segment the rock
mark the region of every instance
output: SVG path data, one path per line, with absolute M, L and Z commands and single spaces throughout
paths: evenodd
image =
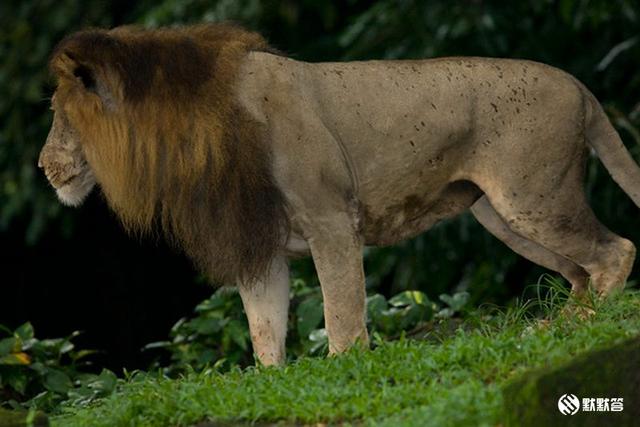
M 564 366 L 542 369 L 529 373 L 507 385 L 503 390 L 506 417 L 504 421 L 506 426 L 550 426 L 574 426 L 578 427 L 601 426 L 640 426 L 640 336 L 620 344 L 579 356 Z M 620 412 L 583 412 L 583 402 L 584 398 L 623 398 L 624 409 Z M 563 415 L 558 408 L 559 398 L 566 394 L 571 394 L 578 398 L 577 413 Z

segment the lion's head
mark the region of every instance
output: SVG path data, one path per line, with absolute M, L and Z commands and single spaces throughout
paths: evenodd
M 56 47 L 49 64 L 58 84 L 52 100 L 55 121 L 38 161 L 64 204 L 79 205 L 97 182 L 107 200 L 129 230 L 145 233 L 158 227 L 216 280 L 227 282 L 256 278 L 264 272 L 281 245 L 288 229 L 283 198 L 272 177 L 270 152 L 260 125 L 249 118 L 235 100 L 234 83 L 241 61 L 250 50 L 268 50 L 266 42 L 257 34 L 230 25 L 203 25 L 173 29 L 149 30 L 127 27 L 110 30 L 87 30 L 69 36 Z

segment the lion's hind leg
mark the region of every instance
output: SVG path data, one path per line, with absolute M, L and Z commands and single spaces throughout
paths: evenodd
M 590 284 L 598 294 L 605 295 L 623 286 L 630 273 L 635 257 L 635 248 L 632 242 L 613 233 L 599 222 L 587 202 L 583 188 L 583 164 L 575 161 L 563 170 L 556 171 L 555 179 L 542 180 L 538 179 L 523 188 L 522 181 L 519 187 L 512 184 L 514 180 L 506 179 L 485 184 L 477 183 L 484 191 L 491 205 L 513 232 L 576 264 L 589 274 Z
M 519 235 L 513 231 L 491 205 L 488 199 L 484 195 L 471 207 L 471 211 L 481 225 L 515 252 L 533 262 L 548 269 L 559 273 L 572 284 L 572 291 L 574 295 L 582 295 L 587 288 L 588 276 L 585 270 L 575 263 L 547 249 L 535 242 Z

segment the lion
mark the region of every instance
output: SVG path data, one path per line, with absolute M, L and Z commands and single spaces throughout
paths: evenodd
M 97 183 L 128 231 L 144 234 L 159 230 L 187 254 L 215 283 L 237 284 L 248 319 L 255 355 L 263 365 L 283 364 L 289 299 L 289 258 L 311 255 L 321 284 L 330 354 L 341 353 L 357 343 L 367 344 L 363 251 L 364 245 L 391 245 L 422 233 L 436 223 L 469 209 L 484 227 L 522 256 L 564 276 L 578 295 L 591 287 L 602 296 L 622 287 L 636 257 L 633 243 L 611 232 L 597 220 L 586 200 L 584 189 L 585 162 L 592 147 L 620 187 L 640 206 L 640 171 L 594 96 L 577 80 L 561 70 L 532 61 L 490 58 L 458 57 L 419 60 L 307 63 L 283 56 L 256 33 L 225 23 L 148 30 L 130 27 L 85 30 L 68 36 L 55 47 L 49 66 L 58 83 L 52 100 L 53 124 L 38 161 L 63 204 L 78 206 Z

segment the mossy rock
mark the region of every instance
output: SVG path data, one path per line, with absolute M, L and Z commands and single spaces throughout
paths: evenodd
M 564 366 L 538 370 L 527 374 L 507 385 L 503 390 L 506 417 L 505 426 L 546 426 L 574 426 L 578 427 L 601 426 L 640 426 L 640 336 L 620 344 L 579 356 Z M 573 394 L 582 402 L 582 398 L 623 398 L 624 408 L 623 412 L 583 412 L 581 407 L 574 415 L 563 415 L 558 408 L 558 399 L 565 394 Z
M 14 411 L 0 408 L 0 427 L 48 427 L 49 425 L 48 417 L 43 413 L 39 411 L 35 412 L 21 411 Z

